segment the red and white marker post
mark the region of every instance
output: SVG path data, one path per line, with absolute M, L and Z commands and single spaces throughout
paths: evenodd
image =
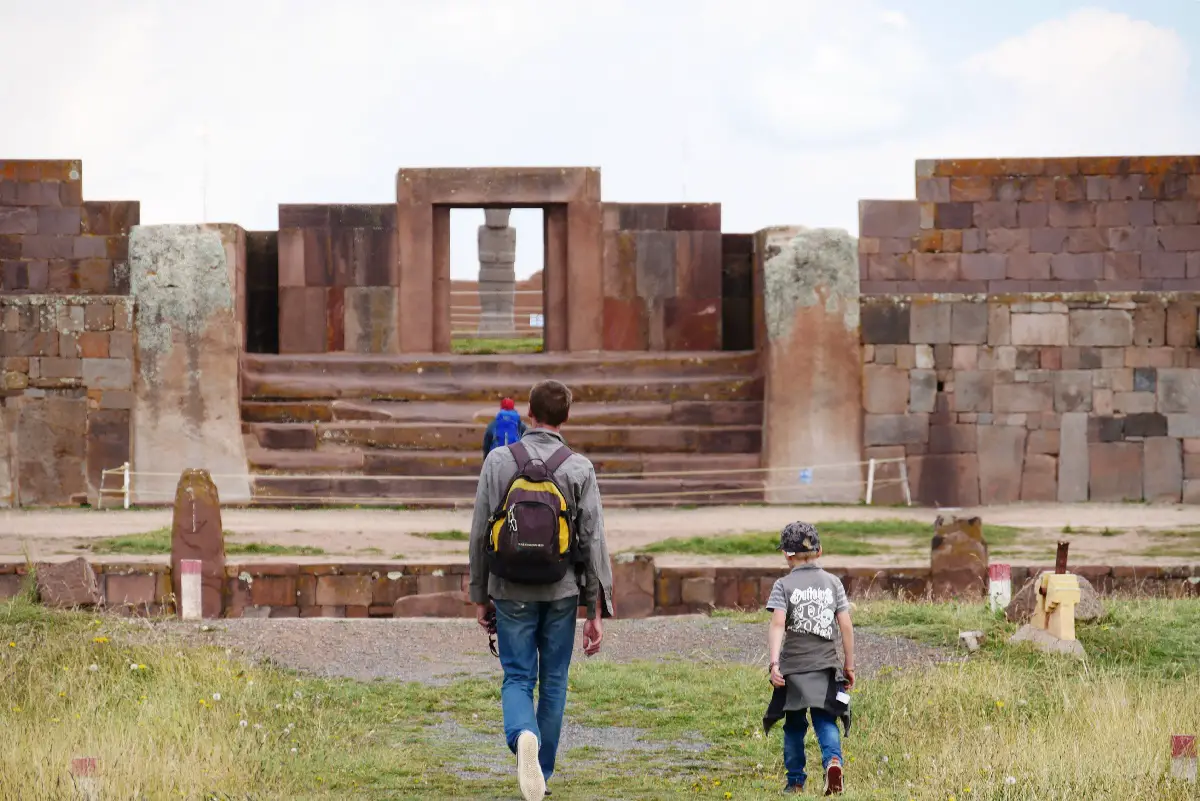
M 1004 609 L 1009 605 L 1012 595 L 1011 564 L 990 564 L 988 568 L 989 578 L 989 603 L 991 611 L 995 612 Z
M 73 783 L 80 801 L 99 801 L 100 797 L 99 779 L 97 775 L 97 757 L 77 757 L 71 761 L 71 772 Z
M 1197 744 L 1195 735 L 1173 735 L 1171 739 L 1171 761 L 1170 776 L 1175 779 L 1193 783 L 1197 782 Z
M 182 620 L 202 620 L 202 601 L 201 560 L 185 559 L 180 561 L 181 579 L 180 586 L 181 590 L 180 607 L 180 615 Z

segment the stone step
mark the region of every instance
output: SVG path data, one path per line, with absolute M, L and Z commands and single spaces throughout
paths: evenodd
M 481 448 L 485 425 L 481 423 L 426 424 L 364 421 L 305 424 L 250 424 L 262 448 L 295 450 L 310 449 L 328 443 L 367 449 L 443 450 L 475 451 Z M 760 454 L 761 450 L 762 426 L 570 426 L 562 429 L 568 441 L 582 452 L 687 453 L 695 454 L 738 453 Z
M 472 402 L 493 405 L 502 397 L 527 398 L 531 383 L 529 379 L 509 376 L 460 379 L 415 375 L 338 375 L 246 372 L 242 376 L 243 397 L 247 400 L 304 401 L 343 399 L 368 399 L 378 401 L 423 401 Z M 692 378 L 682 377 L 649 378 L 561 377 L 571 388 L 576 402 L 583 403 L 715 401 L 761 401 L 763 397 L 762 377 L 746 375 L 712 375 Z
M 496 406 L 470 402 L 404 402 L 372 401 L 367 399 L 300 402 L 245 401 L 242 405 L 242 420 L 254 423 L 281 423 L 359 421 L 446 423 L 489 422 L 496 414 Z M 572 406 L 571 422 L 578 425 L 663 425 L 758 425 L 762 419 L 762 403 L 755 401 L 682 401 L 674 403 L 580 403 Z
M 759 360 L 756 352 L 714 352 L 630 353 L 562 353 L 463 355 L 450 354 L 364 355 L 343 353 L 308 355 L 243 354 L 242 369 L 246 374 L 301 375 L 336 377 L 383 376 L 421 376 L 426 378 L 459 379 L 482 377 L 507 380 L 520 379 L 527 385 L 546 378 L 556 378 L 569 384 L 571 379 L 644 377 L 653 378 L 740 375 L 756 375 L 759 370 Z
M 459 506 L 472 504 L 475 494 L 478 477 L 472 476 L 440 480 L 418 477 L 391 476 L 374 478 L 364 477 L 277 476 L 263 475 L 253 478 L 254 501 L 259 504 L 298 505 L 331 505 L 339 502 L 354 503 L 368 498 L 383 503 L 413 506 Z M 755 503 L 764 500 L 760 481 L 750 481 L 600 479 L 599 485 L 606 507 Z

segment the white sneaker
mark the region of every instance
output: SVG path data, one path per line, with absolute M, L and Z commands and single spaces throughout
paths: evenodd
M 539 761 L 539 743 L 536 735 L 529 731 L 523 731 L 519 736 L 517 743 L 517 768 L 519 785 L 523 798 L 527 801 L 542 801 L 545 795 L 546 787 Z

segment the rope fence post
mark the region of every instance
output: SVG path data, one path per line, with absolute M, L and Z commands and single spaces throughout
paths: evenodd
M 123 496 L 123 508 L 127 511 L 130 507 L 130 499 L 131 477 L 130 464 L 127 460 L 122 466 L 123 478 L 123 484 L 122 488 Z
M 873 500 L 873 492 L 875 479 L 876 465 L 876 460 L 872 457 L 868 463 L 868 472 L 866 492 L 866 497 L 865 499 L 866 505 L 871 505 Z
M 906 460 L 902 459 L 899 462 L 900 479 L 906 506 L 912 507 L 912 500 L 907 468 Z

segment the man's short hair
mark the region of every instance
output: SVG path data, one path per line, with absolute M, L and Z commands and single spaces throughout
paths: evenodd
M 560 427 L 568 418 L 569 411 L 572 401 L 572 394 L 568 387 L 560 382 L 553 380 L 546 380 L 534 385 L 530 392 L 529 403 L 531 417 L 539 423 L 553 427 Z

